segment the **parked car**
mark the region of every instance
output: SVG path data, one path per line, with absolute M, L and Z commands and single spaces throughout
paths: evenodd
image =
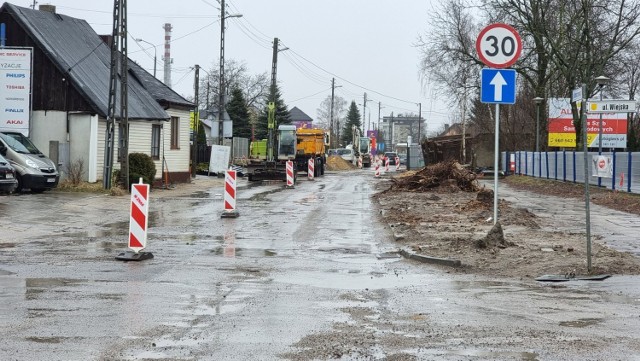
M 407 155 L 404 153 L 402 153 L 397 156 L 399 156 L 400 164 L 402 165 L 406 165 L 407 159 Z
M 383 166 L 386 166 L 386 162 L 388 162 L 389 165 L 396 165 L 396 161 L 397 153 L 393 152 L 385 152 L 384 155 L 383 162 Z
M 0 135 L 0 155 L 7 159 L 16 172 L 16 179 L 18 183 L 16 190 L 18 192 L 24 189 L 31 189 L 31 191 L 39 193 L 49 189 L 55 188 L 58 184 L 60 176 L 54 163 L 48 158 L 32 143 L 28 137 L 18 132 L 2 132 Z
M 0 154 L 0 193 L 11 193 L 18 187 L 18 182 L 16 178 L 16 174 L 14 168 L 10 165 L 9 161 Z
M 354 158 L 353 150 L 348 148 L 340 148 L 336 150 L 337 154 L 338 155 L 339 155 L 344 159 L 349 162 L 353 162 Z
M 327 156 L 338 155 L 337 153 L 337 149 L 328 149 L 327 154 Z

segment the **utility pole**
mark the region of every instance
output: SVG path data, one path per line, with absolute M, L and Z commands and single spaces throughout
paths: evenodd
M 37 2 L 38 1 L 34 0 L 32 5 L 32 9 L 36 10 L 35 9 L 37 4 Z
M 122 145 L 120 157 L 122 175 L 125 189 L 129 190 L 128 140 L 128 95 L 127 76 L 128 72 L 127 37 L 122 34 L 127 34 L 126 17 L 126 0 L 114 0 L 113 23 L 111 48 L 110 71 L 108 103 L 107 120 L 107 125 L 105 135 L 105 147 L 103 177 L 103 189 L 110 189 L 112 184 L 113 161 L 115 138 L 116 108 L 117 101 L 116 94 L 118 87 L 118 83 L 120 83 L 120 109 L 119 116 L 120 144 Z
M 386 146 L 385 144 L 385 149 L 386 151 L 393 151 L 393 121 L 394 115 L 392 111 L 391 113 L 391 117 L 389 129 L 390 138 L 389 139 L 389 149 L 387 150 Z
M 367 94 L 368 93 L 364 92 L 363 110 L 362 120 L 363 120 L 362 124 L 364 129 L 365 128 L 364 126 L 366 113 L 367 95 Z
M 120 29 L 121 31 L 120 42 L 121 86 L 121 96 L 120 120 L 122 128 L 121 134 L 123 135 L 122 145 L 121 172 L 124 172 L 124 185 L 128 192 L 129 190 L 129 172 L 128 151 L 129 135 L 128 112 L 128 68 L 127 31 L 127 18 L 126 0 L 120 0 L 122 8 L 120 16 L 121 18 L 121 24 Z
M 224 95 L 225 91 L 224 86 L 224 48 L 225 40 L 224 42 L 225 26 L 225 0 L 221 0 L 221 14 L 220 18 L 221 26 L 220 49 L 220 63 L 219 90 L 218 113 L 219 130 L 218 135 L 218 144 L 223 146 L 223 121 L 224 121 L 223 117 L 225 104 L 224 103 Z
M 377 149 L 379 146 L 381 132 L 380 128 L 381 112 L 381 103 L 379 100 L 378 117 L 378 123 L 376 137 L 376 155 L 377 153 Z
M 418 144 L 421 144 L 421 125 L 422 121 L 421 116 L 421 103 L 422 102 L 418 103 L 419 107 L 418 122 Z
M 195 66 L 194 93 L 194 102 L 195 108 L 194 112 L 193 135 L 192 163 L 191 170 L 191 175 L 194 179 L 196 175 L 198 156 L 198 140 L 199 118 L 199 73 L 200 67 L 197 63 Z
M 464 94 L 463 98 L 462 121 L 462 163 L 466 165 L 466 118 L 467 96 L 467 90 L 466 75 L 464 78 Z M 495 173 L 498 170 L 494 170 Z
M 334 123 L 333 116 L 334 98 L 335 82 L 335 78 L 332 78 L 331 87 L 331 93 L 330 114 L 330 132 L 331 138 L 330 142 L 332 145 L 332 149 L 336 147 L 333 147 L 334 143 L 334 126 L 333 128 Z
M 275 122 L 276 104 L 276 95 L 277 73 L 277 67 L 278 45 L 279 39 L 274 37 L 273 46 L 271 84 L 268 111 L 273 114 L 268 115 L 268 138 L 267 161 L 273 161 L 274 157 L 273 150 L 274 152 L 275 144 L 274 134 L 276 126 Z

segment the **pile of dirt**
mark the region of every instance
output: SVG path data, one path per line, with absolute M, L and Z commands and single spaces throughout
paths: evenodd
M 334 155 L 327 157 L 327 159 L 326 170 L 331 171 L 339 171 L 350 170 L 355 169 L 355 166 L 351 163 L 347 161 L 340 156 Z
M 373 198 L 382 221 L 386 223 L 400 247 L 408 247 L 417 253 L 427 256 L 460 260 L 463 266 L 455 271 L 510 277 L 531 278 L 546 274 L 566 274 L 586 271 L 586 257 L 585 234 L 574 231 L 575 220 L 538 215 L 525 208 L 502 199 L 498 201 L 499 222 L 493 225 L 494 209 L 494 194 L 492 190 L 479 187 L 474 174 L 454 162 L 445 162 L 393 177 L 391 182 L 379 182 L 376 187 L 379 191 Z M 640 259 L 630 253 L 614 250 L 596 238 L 592 245 L 592 252 L 596 260 L 592 270 L 592 274 L 640 274 Z M 511 176 L 502 181 L 512 187 L 546 195 L 573 198 L 584 197 L 584 187 L 562 182 Z M 640 210 L 640 197 L 635 194 L 624 194 L 594 187 L 590 196 L 594 203 L 602 202 L 607 206 L 633 213 L 634 208 Z
M 392 179 L 393 183 L 390 190 L 399 190 L 423 192 L 438 188 L 454 192 L 460 190 L 468 192 L 478 192 L 480 188 L 476 179 L 476 174 L 464 168 L 458 163 L 454 161 L 447 161 L 428 166 L 416 172 Z

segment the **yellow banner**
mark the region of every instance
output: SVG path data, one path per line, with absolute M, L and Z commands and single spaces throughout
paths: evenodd
M 548 144 L 551 147 L 561 147 L 576 148 L 576 139 L 575 133 L 549 133 Z M 587 143 L 590 148 L 595 145 L 591 143 L 594 143 L 598 134 L 587 134 Z

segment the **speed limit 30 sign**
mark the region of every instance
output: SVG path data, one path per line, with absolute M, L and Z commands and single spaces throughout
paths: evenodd
M 493 68 L 505 68 L 510 66 L 518 60 L 522 51 L 522 41 L 520 36 L 516 30 L 511 26 L 503 23 L 495 23 L 484 28 L 480 33 L 476 42 L 476 49 L 481 61 L 486 65 Z

